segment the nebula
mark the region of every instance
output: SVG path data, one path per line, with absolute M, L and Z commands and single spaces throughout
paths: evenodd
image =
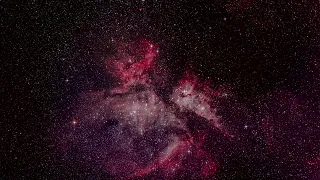
M 162 176 L 168 179 L 190 175 L 195 179 L 213 177 L 216 170 L 216 164 L 208 152 L 202 148 L 204 140 L 205 133 L 197 130 L 191 132 L 188 122 L 200 119 L 205 119 L 211 127 L 221 131 L 226 132 L 215 113 L 211 96 L 213 91 L 198 80 L 194 73 L 187 71 L 172 92 L 168 100 L 164 101 L 156 92 L 156 87 L 151 80 L 149 72 L 153 70 L 159 48 L 154 44 L 147 41 L 141 41 L 137 43 L 125 44 L 118 47 L 116 54 L 106 60 L 106 70 L 117 79 L 117 85 L 109 90 L 82 93 L 79 97 L 76 109 L 73 113 L 71 128 L 64 140 L 71 142 L 86 163 L 93 163 L 101 168 L 116 178 L 127 178 L 127 179 Z M 194 113 L 193 118 L 188 118 L 188 113 Z
M 177 84 L 173 87 L 170 95 L 165 98 L 158 93 L 156 81 L 163 81 L 152 77 L 152 73 L 157 71 L 156 63 L 158 58 L 159 46 L 149 41 L 141 41 L 130 43 L 124 43 L 117 46 L 115 54 L 105 59 L 105 69 L 116 81 L 114 87 L 105 90 L 84 92 L 80 94 L 71 117 L 59 141 L 63 143 L 62 151 L 72 153 L 82 166 L 90 166 L 108 173 L 113 179 L 178 179 L 216 179 L 216 173 L 222 165 L 225 157 L 236 152 L 247 154 L 254 154 L 259 151 L 282 156 L 297 156 L 304 157 L 303 164 L 313 166 L 319 162 L 312 156 L 305 156 L 295 147 L 290 145 L 290 139 L 295 136 L 288 137 L 291 132 L 280 125 L 283 123 L 291 127 L 295 126 L 299 127 L 303 122 L 301 104 L 298 98 L 287 92 L 273 92 L 248 106 L 239 102 L 227 88 L 212 88 L 210 80 L 201 81 L 191 69 L 187 69 Z M 168 75 L 167 69 L 162 69 L 164 75 Z M 155 76 L 159 78 L 168 78 L 161 76 Z

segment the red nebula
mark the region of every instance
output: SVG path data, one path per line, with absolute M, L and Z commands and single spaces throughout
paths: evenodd
M 119 110 L 126 121 L 120 122 L 123 124 L 134 125 L 138 131 L 140 135 L 144 136 L 146 129 L 150 128 L 150 118 L 158 117 L 157 113 L 167 112 L 173 115 L 173 120 L 158 119 L 157 122 L 165 126 L 174 127 L 186 132 L 179 135 L 174 133 L 168 137 L 169 143 L 157 156 L 146 165 L 143 165 L 136 160 L 128 158 L 117 160 L 108 160 L 105 167 L 108 172 L 117 176 L 122 173 L 122 177 L 129 178 L 133 178 L 149 176 L 153 174 L 160 174 L 167 178 L 172 178 L 179 177 L 186 173 L 198 174 L 198 178 L 205 178 L 212 177 L 216 170 L 216 165 L 211 157 L 203 148 L 205 134 L 201 133 L 191 134 L 189 129 L 186 126 L 185 118 L 181 119 L 177 118 L 174 114 L 178 112 L 193 112 L 199 116 L 208 120 L 209 124 L 218 129 L 225 131 L 215 114 L 215 109 L 212 108 L 213 102 L 212 97 L 218 97 L 221 93 L 208 87 L 208 81 L 201 83 L 196 74 L 189 69 L 174 89 L 170 97 L 170 104 L 162 102 L 154 92 L 155 86 L 151 83 L 150 72 L 154 71 L 156 59 L 158 54 L 158 47 L 154 44 L 148 41 L 141 41 L 137 43 L 130 43 L 119 46 L 116 55 L 106 60 L 106 68 L 112 75 L 118 79 L 118 86 L 113 88 L 108 94 L 115 95 L 133 94 L 123 100 L 120 99 L 109 105 L 123 108 L 118 110 L 113 110 L 116 114 Z M 141 90 L 145 93 L 147 105 L 144 106 L 142 101 L 134 100 L 130 104 L 131 98 L 135 96 L 131 89 L 140 86 L 147 90 Z M 123 165 L 128 166 L 127 172 L 123 172 Z M 131 121 L 129 116 L 134 118 Z

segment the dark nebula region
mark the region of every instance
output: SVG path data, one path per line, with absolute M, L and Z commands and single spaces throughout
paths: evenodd
M 205 179 L 221 179 L 250 180 L 271 179 L 320 180 L 320 14 L 319 1 L 258 1 L 254 0 L 178 1 L 141 0 L 135 1 L 111 0 L 107 1 L 63 2 L 45 2 L 31 1 L 24 4 L 3 3 L 1 17 L 2 33 L 1 45 L 4 49 L 2 55 L 4 60 L 1 67 L 1 83 L 3 96 L 1 106 L 5 116 L 1 122 L 1 134 L 0 179 Z

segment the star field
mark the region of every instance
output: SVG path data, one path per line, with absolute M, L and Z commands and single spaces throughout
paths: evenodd
M 319 1 L 280 1 L 216 0 L 184 1 L 138 0 L 131 1 L 111 0 L 102 1 L 68 2 L 52 1 L 48 2 L 30 1 L 23 3 L 3 2 L 1 6 L 1 42 L 0 91 L 1 97 L 0 144 L 0 179 L 218 179 L 299 179 L 320 180 L 320 91 L 319 45 L 320 19 Z

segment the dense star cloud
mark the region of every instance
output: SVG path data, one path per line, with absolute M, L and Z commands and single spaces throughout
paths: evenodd
M 3 3 L 1 17 L 2 32 L 1 45 L 1 91 L 2 96 L 1 111 L 4 116 L 0 122 L 1 132 L 0 179 L 218 179 L 299 179 L 320 180 L 320 110 L 319 106 L 320 72 L 319 67 L 320 15 L 319 2 L 315 1 L 273 1 L 261 2 L 254 0 L 179 1 L 141 0 L 128 1 L 111 0 L 76 3 L 31 1 L 23 4 Z

